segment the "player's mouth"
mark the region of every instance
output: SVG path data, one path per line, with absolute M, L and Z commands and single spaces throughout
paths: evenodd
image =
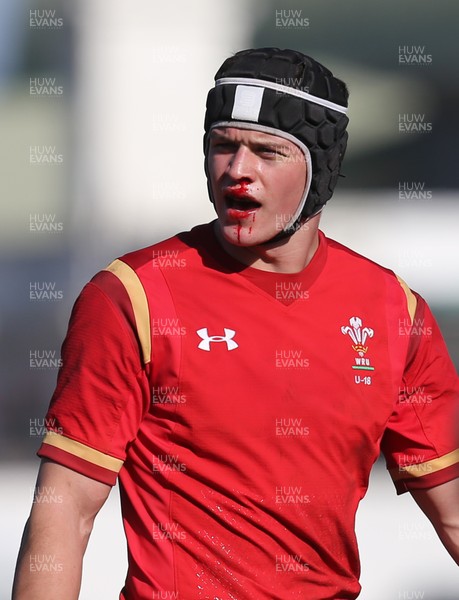
M 231 217 L 239 219 L 245 218 L 255 213 L 262 205 L 249 194 L 239 187 L 235 188 L 228 188 L 225 190 L 224 197 L 227 213 Z

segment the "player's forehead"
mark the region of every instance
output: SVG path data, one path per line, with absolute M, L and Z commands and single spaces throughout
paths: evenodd
M 254 129 L 242 128 L 227 126 L 213 127 L 210 133 L 211 140 L 216 140 L 220 139 L 249 144 L 285 146 L 290 146 L 297 149 L 297 145 L 283 137 L 261 131 Z

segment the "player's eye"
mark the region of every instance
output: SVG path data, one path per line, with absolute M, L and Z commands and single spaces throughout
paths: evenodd
M 211 143 L 211 147 L 214 151 L 221 152 L 230 152 L 235 150 L 236 146 L 237 145 L 233 142 L 228 140 L 216 140 L 212 142 Z
M 267 157 L 281 158 L 286 156 L 285 149 L 279 146 L 260 146 L 258 149 L 259 154 L 263 155 Z

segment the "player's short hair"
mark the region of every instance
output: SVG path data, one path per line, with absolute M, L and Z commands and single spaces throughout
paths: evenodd
M 337 181 L 348 138 L 346 130 L 348 119 L 346 115 L 349 93 L 346 85 L 326 68 L 314 59 L 297 51 L 274 48 L 245 49 L 225 60 L 215 75 L 215 86 L 208 93 L 205 119 L 204 152 L 206 156 L 206 175 L 209 132 L 215 126 L 229 126 L 256 129 L 291 139 L 303 150 L 311 173 L 302 201 L 293 221 L 287 227 L 294 232 L 304 220 L 319 212 L 332 195 Z

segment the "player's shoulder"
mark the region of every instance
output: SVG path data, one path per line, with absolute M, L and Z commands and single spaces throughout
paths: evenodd
M 204 224 L 195 227 L 189 231 L 180 233 L 151 245 L 127 253 L 114 260 L 91 279 L 90 283 L 112 299 L 118 298 L 127 292 L 132 297 L 143 297 L 145 285 L 153 279 L 157 284 L 163 280 L 161 273 L 175 271 L 174 267 L 189 265 L 198 259 L 200 249 L 206 245 L 212 236 L 212 224 Z M 186 269 L 179 269 L 180 273 L 185 273 Z
M 326 237 L 328 249 L 328 255 L 334 265 L 343 275 L 348 273 L 354 280 L 358 278 L 360 282 L 374 288 L 379 282 L 405 297 L 409 305 L 415 304 L 415 297 L 420 298 L 399 275 L 392 270 L 357 252 L 345 245 L 330 238 Z
M 358 269 L 370 272 L 376 276 L 392 278 L 398 279 L 394 271 L 357 252 L 345 245 L 333 239 L 326 236 L 329 257 L 333 260 L 342 268 Z
M 198 254 L 201 248 L 211 236 L 211 224 L 197 226 L 189 231 L 180 233 L 152 245 L 124 254 L 96 273 L 83 289 L 77 301 L 79 312 L 86 312 L 90 309 L 94 315 L 114 310 L 120 319 L 127 321 L 131 330 L 137 331 L 144 356 L 149 356 L 149 329 L 142 326 L 148 321 L 148 308 L 151 298 L 151 291 L 156 290 L 160 296 L 167 286 L 164 282 L 164 272 L 178 271 L 182 274 L 188 271 L 184 269 L 177 269 L 173 267 L 189 265 L 192 260 L 187 253 Z

